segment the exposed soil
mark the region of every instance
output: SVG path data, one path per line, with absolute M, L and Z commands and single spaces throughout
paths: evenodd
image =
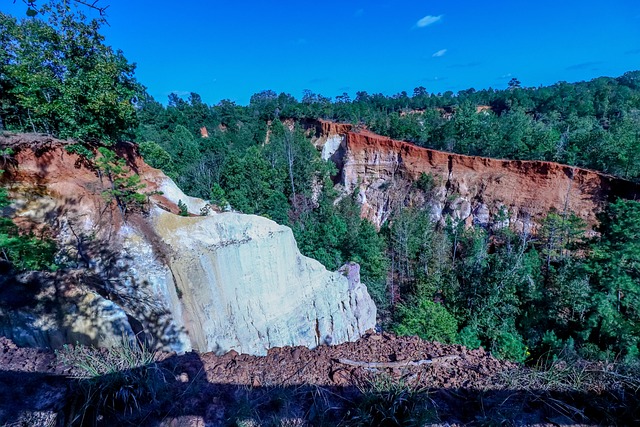
M 346 343 L 334 346 L 322 346 L 313 350 L 302 347 L 271 348 L 265 358 L 238 354 L 233 351 L 219 357 L 211 353 L 200 355 L 201 366 L 194 366 L 188 363 L 181 365 L 192 377 L 196 368 L 203 368 L 210 383 L 262 386 L 275 385 L 287 386 L 306 385 L 329 386 L 357 386 L 364 376 L 376 371 L 385 372 L 395 378 L 411 378 L 414 383 L 421 387 L 446 388 L 480 388 L 489 386 L 492 375 L 517 366 L 511 363 L 495 359 L 482 349 L 468 350 L 461 346 L 427 342 L 415 337 L 396 337 L 390 334 L 369 334 L 354 343 Z M 389 368 L 361 367 L 339 362 L 340 358 L 355 362 L 390 362 L 394 364 Z M 414 362 L 428 359 L 434 363 L 415 366 L 402 366 L 403 362 Z
M 357 424 L 364 408 L 380 404 L 392 407 L 398 402 L 417 401 L 422 411 L 430 409 L 427 425 L 550 425 L 610 424 L 629 425 L 637 421 L 639 407 L 625 404 L 612 411 L 602 405 L 612 397 L 604 393 L 592 396 L 579 393 L 541 392 L 505 389 L 504 377 L 524 370 L 518 365 L 496 359 L 482 349 L 470 350 L 460 346 L 426 342 L 414 337 L 398 337 L 384 333 L 368 335 L 356 342 L 310 349 L 299 347 L 274 348 L 264 357 L 241 355 L 232 351 L 223 355 L 190 353 L 183 355 L 159 354 L 159 392 L 151 399 L 112 412 L 90 408 L 84 420 L 76 418 L 76 425 L 149 425 L 153 426 L 294 425 L 298 426 L 333 425 L 377 425 L 370 422 Z M 0 337 L 0 425 L 65 425 L 77 415 L 87 389 L 86 382 L 70 379 L 77 371 L 61 365 L 53 352 L 39 349 L 19 348 L 5 338 Z M 374 393 L 384 382 L 398 385 L 409 394 Z M 630 402 L 637 404 L 636 396 Z

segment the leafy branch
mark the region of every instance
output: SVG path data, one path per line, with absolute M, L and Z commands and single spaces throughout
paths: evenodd
M 76 3 L 97 11 L 101 17 L 106 17 L 106 12 L 110 5 L 103 6 L 98 4 L 100 0 L 96 0 L 91 2 L 82 0 L 72 0 Z M 36 16 L 39 12 L 36 1 L 20 0 L 28 7 L 27 12 L 27 16 L 32 17 Z M 14 0 L 14 5 L 17 0 Z
M 98 151 L 100 155 L 96 160 L 95 163 L 101 178 L 106 177 L 110 184 L 110 188 L 102 192 L 103 197 L 107 200 L 115 200 L 124 217 L 129 209 L 141 209 L 147 198 L 148 194 L 138 192 L 145 188 L 146 184 L 142 183 L 139 175 L 132 173 L 125 160 L 117 156 L 115 152 L 105 147 L 99 147 Z

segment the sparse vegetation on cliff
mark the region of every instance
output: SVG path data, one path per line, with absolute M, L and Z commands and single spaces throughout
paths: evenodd
M 57 249 L 54 241 L 49 238 L 38 237 L 31 233 L 21 232 L 10 217 L 4 211 L 9 209 L 11 202 L 7 188 L 0 186 L 0 211 L 2 215 L 0 219 L 0 269 L 4 270 L 3 264 L 18 271 L 55 269 L 54 256 Z M 0 149 L 0 168 L 14 167 L 15 163 L 12 157 L 13 152 L 10 148 Z M 4 173 L 5 169 L 0 169 L 0 180 Z

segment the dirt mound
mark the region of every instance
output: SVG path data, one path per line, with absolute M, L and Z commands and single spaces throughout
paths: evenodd
M 239 400 L 250 407 L 259 406 L 261 401 L 271 402 L 284 396 L 303 414 L 313 403 L 310 399 L 314 392 L 327 393 L 325 398 L 330 400 L 339 396 L 338 401 L 330 404 L 337 412 L 343 411 L 341 400 L 352 399 L 360 393 L 360 388 L 379 375 L 404 381 L 416 387 L 464 389 L 487 388 L 493 375 L 515 367 L 512 363 L 497 360 L 483 350 L 468 350 L 462 346 L 425 342 L 416 337 L 398 337 L 384 333 L 367 335 L 356 342 L 332 346 L 324 346 L 311 350 L 304 347 L 288 347 L 271 349 L 266 357 L 243 355 L 233 351 L 218 357 L 215 353 L 159 354 L 164 390 L 158 400 L 164 403 L 151 409 L 169 420 L 205 420 L 208 425 L 224 425 L 240 411 Z M 54 353 L 48 350 L 18 347 L 8 339 L 0 337 L 0 423 L 28 423 L 37 418 L 57 422 L 69 418 L 69 402 L 74 402 L 86 387 L 68 377 L 80 372 L 61 364 Z M 155 416 L 147 418 L 144 425 L 162 425 Z M 134 419 L 148 416 L 142 411 L 138 414 L 128 414 Z M 177 421 L 173 425 L 188 425 Z M 271 403 L 266 410 L 271 411 Z
M 208 383 L 244 385 L 256 387 L 277 384 L 281 386 L 309 385 L 326 386 L 344 386 L 357 385 L 369 372 L 385 372 L 395 378 L 406 377 L 414 378 L 422 386 L 445 388 L 475 388 L 489 386 L 492 375 L 518 367 L 513 363 L 496 359 L 483 349 L 470 350 L 458 345 L 449 345 L 424 341 L 417 337 L 397 337 L 391 334 L 384 333 L 367 335 L 358 341 L 332 346 L 325 345 L 312 350 L 305 347 L 286 347 L 270 349 L 267 356 L 255 356 L 240 354 L 234 351 L 219 356 L 214 353 L 199 354 L 194 352 L 182 356 L 166 353 L 158 355 L 163 367 L 192 379 L 205 372 Z M 54 352 L 45 349 L 21 348 L 5 337 L 0 337 L 0 365 L 3 371 L 60 375 L 72 375 L 74 370 L 58 361 Z
M 328 386 L 356 386 L 370 374 L 383 372 L 395 378 L 410 378 L 414 384 L 424 387 L 451 388 L 476 388 L 490 385 L 491 377 L 497 373 L 514 368 L 514 364 L 496 359 L 482 349 L 470 350 L 458 345 L 447 345 L 424 341 L 416 337 L 398 337 L 385 333 L 368 335 L 354 343 L 346 343 L 335 346 L 322 346 L 312 350 L 304 347 L 287 347 L 270 349 L 266 357 L 257 357 L 230 352 L 219 357 L 212 353 L 202 354 L 198 361 L 192 358 L 176 359 L 178 363 L 171 370 L 184 371 L 191 378 L 201 369 L 205 371 L 208 382 L 220 384 L 238 384 L 256 386 L 277 384 L 283 386 L 307 385 Z

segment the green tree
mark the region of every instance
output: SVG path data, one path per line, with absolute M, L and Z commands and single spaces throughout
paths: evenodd
M 448 312 L 444 306 L 427 299 L 421 299 L 417 301 L 406 305 L 402 304 L 398 306 L 397 317 L 398 320 L 394 330 L 398 335 L 416 335 L 426 340 L 448 343 L 454 342 L 457 336 L 458 329 L 458 325 L 455 317 Z
M 600 239 L 594 246 L 589 262 L 592 283 L 595 289 L 593 300 L 593 311 L 589 319 L 589 324 L 592 328 L 592 339 L 604 350 L 613 350 L 634 357 L 638 356 L 640 339 L 640 202 L 620 199 L 612 203 L 601 217 Z
M 95 161 L 96 166 L 99 172 L 101 179 L 106 179 L 109 184 L 109 188 L 103 191 L 104 198 L 108 201 L 115 201 L 124 217 L 130 210 L 141 209 L 148 195 L 138 192 L 147 186 L 141 182 L 140 176 L 132 172 L 126 163 L 125 159 L 118 157 L 115 152 L 105 147 L 99 147 L 98 151 L 100 155 Z
M 80 12 L 74 12 L 65 1 L 39 8 L 47 18 L 47 22 L 39 18 L 17 19 L 0 12 L 0 89 L 0 113 L 5 126 L 10 129 L 25 131 L 42 132 L 65 138 L 75 138 L 82 141 L 98 141 L 113 142 L 131 135 L 137 123 L 135 108 L 132 102 L 143 88 L 134 79 L 135 66 L 127 62 L 121 51 L 115 51 L 104 43 L 104 38 L 99 31 L 104 21 L 100 19 L 89 20 Z

